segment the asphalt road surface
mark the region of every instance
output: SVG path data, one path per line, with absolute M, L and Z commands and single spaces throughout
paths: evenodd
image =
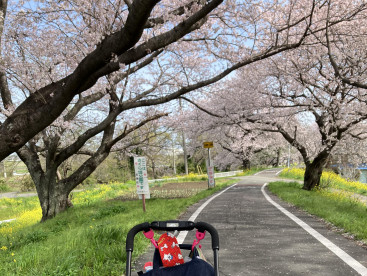
M 321 275 L 326 276 L 367 275 L 367 250 L 358 245 L 355 241 L 350 240 L 327 228 L 325 223 L 279 200 L 263 187 L 265 183 L 276 180 L 277 170 L 268 170 L 253 176 L 241 177 L 238 183 L 210 201 L 195 219 L 195 221 L 204 221 L 210 223 L 218 230 L 220 239 L 219 261 L 220 275 Z M 296 219 L 301 219 L 308 232 L 267 200 L 266 195 L 294 215 Z M 212 259 L 212 253 L 210 245 L 210 234 L 202 242 L 204 254 L 208 260 Z M 206 200 L 204 200 L 192 206 L 188 210 L 180 219 L 188 220 L 192 215 Z M 137 268 L 141 268 L 144 262 L 152 259 L 152 250 L 139 259 L 136 264 Z M 191 244 L 194 239 L 194 231 L 190 231 L 183 242 Z M 309 232 L 315 233 L 313 237 Z

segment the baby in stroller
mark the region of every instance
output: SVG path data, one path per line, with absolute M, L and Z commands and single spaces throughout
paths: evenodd
M 218 276 L 218 261 L 219 239 L 216 229 L 211 225 L 205 222 L 179 221 L 158 221 L 150 223 L 143 223 L 135 226 L 129 231 L 126 242 L 127 261 L 126 262 L 126 275 L 131 276 L 131 262 L 134 238 L 137 233 L 142 231 L 147 238 L 151 240 L 156 249 L 155 250 L 152 263 L 146 264 L 146 272 L 139 272 L 138 275 L 151 276 L 166 276 L 170 275 L 183 276 L 187 275 L 194 276 Z M 196 229 L 196 239 L 193 244 L 178 244 L 176 238 L 171 233 L 165 233 L 159 238 L 158 242 L 154 240 L 154 234 L 153 230 L 174 231 L 180 231 L 184 230 L 189 231 Z M 211 234 L 214 263 L 214 267 L 212 266 L 201 257 L 197 245 L 205 236 L 206 231 Z M 185 257 L 181 250 L 191 252 Z

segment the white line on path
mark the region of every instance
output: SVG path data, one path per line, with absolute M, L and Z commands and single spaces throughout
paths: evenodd
M 235 184 L 227 188 L 221 192 L 213 196 L 203 203 L 192 215 L 188 220 L 189 221 L 194 221 L 204 208 L 213 200 L 225 192 L 229 189 L 237 185 L 238 184 Z M 181 231 L 177 238 L 178 243 L 181 244 L 183 243 L 187 235 L 188 231 Z
M 273 173 L 275 172 L 277 176 L 281 171 L 283 170 L 279 171 L 272 169 L 266 169 L 261 171 L 260 171 L 254 174 L 254 176 L 256 176 L 260 174 L 265 172 L 270 173 L 272 172 Z
M 15 218 L 13 219 L 11 219 L 0 221 L 0 224 L 13 221 L 16 220 Z
M 266 194 L 265 189 L 268 183 L 266 183 L 262 186 L 261 190 L 266 199 L 273 205 L 291 219 L 295 222 L 316 239 L 336 255 L 347 264 L 361 275 L 363 276 L 367 276 L 367 268 L 360 263 L 344 251 L 322 235 L 307 224 L 281 206 L 275 202 Z

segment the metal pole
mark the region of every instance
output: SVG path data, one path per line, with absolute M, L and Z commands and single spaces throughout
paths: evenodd
M 174 175 L 177 175 L 176 169 L 175 156 L 175 149 L 173 146 L 173 171 Z
M 3 161 L 1 162 L 0 163 L 0 171 L 3 177 L 6 178 L 6 174 L 4 161 Z
M 208 183 L 208 188 L 209 190 L 211 186 L 210 183 L 209 167 L 213 166 L 212 165 L 211 159 L 210 148 L 208 148 L 208 158 L 207 167 Z M 215 185 L 215 179 L 214 181 L 214 187 Z
M 130 276 L 131 274 L 131 265 L 132 253 L 131 251 L 127 251 L 127 255 L 126 268 L 126 276 Z
M 144 212 L 146 212 L 146 208 L 145 199 L 145 194 L 142 194 L 143 209 Z
M 185 170 L 185 174 L 188 175 L 188 167 L 187 152 L 186 146 L 185 135 L 183 131 L 182 133 L 182 141 L 183 145 L 184 157 Z
M 288 169 L 290 166 L 290 149 L 291 145 L 289 143 L 288 156 Z
M 213 255 L 214 259 L 214 268 L 215 276 L 219 276 L 219 262 L 218 249 L 214 249 L 213 251 L 214 257 Z
M 208 148 L 208 165 L 211 166 L 211 161 L 210 148 Z
M 188 168 L 187 153 L 185 137 L 185 133 L 183 131 L 182 134 L 182 142 L 184 157 L 185 173 L 187 176 L 188 174 Z M 182 103 L 180 98 L 179 101 L 180 111 L 182 111 Z

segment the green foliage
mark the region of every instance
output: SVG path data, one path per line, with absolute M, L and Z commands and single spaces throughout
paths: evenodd
M 34 191 L 35 189 L 35 185 L 30 175 L 24 175 L 26 176 L 22 176 L 22 178 L 20 180 L 20 190 L 21 192 Z
M 0 178 L 0 192 L 6 192 L 13 191 L 22 192 L 33 191 L 35 190 L 35 186 L 33 181 L 29 174 L 21 176 L 15 176 L 4 178 Z
M 95 179 L 95 183 L 121 182 L 125 182 L 134 179 L 134 168 L 130 168 L 129 160 L 126 158 L 121 160 L 117 159 L 115 155 L 111 155 L 100 165 L 92 175 Z
M 97 180 L 93 174 L 89 176 L 82 182 L 83 187 L 84 186 L 90 186 L 96 184 L 97 184 Z
M 8 186 L 4 179 L 0 179 L 0 192 L 3 193 L 3 192 L 7 192 L 11 191 L 10 187 Z
M 330 190 L 320 189 L 312 191 L 306 191 L 301 189 L 302 185 L 295 182 L 288 183 L 284 182 L 275 182 L 269 184 L 269 190 L 284 200 L 294 205 L 303 209 L 312 214 L 322 218 L 347 232 L 353 234 L 356 238 L 367 242 L 367 227 L 366 205 L 355 198 L 353 193 L 341 190 Z

